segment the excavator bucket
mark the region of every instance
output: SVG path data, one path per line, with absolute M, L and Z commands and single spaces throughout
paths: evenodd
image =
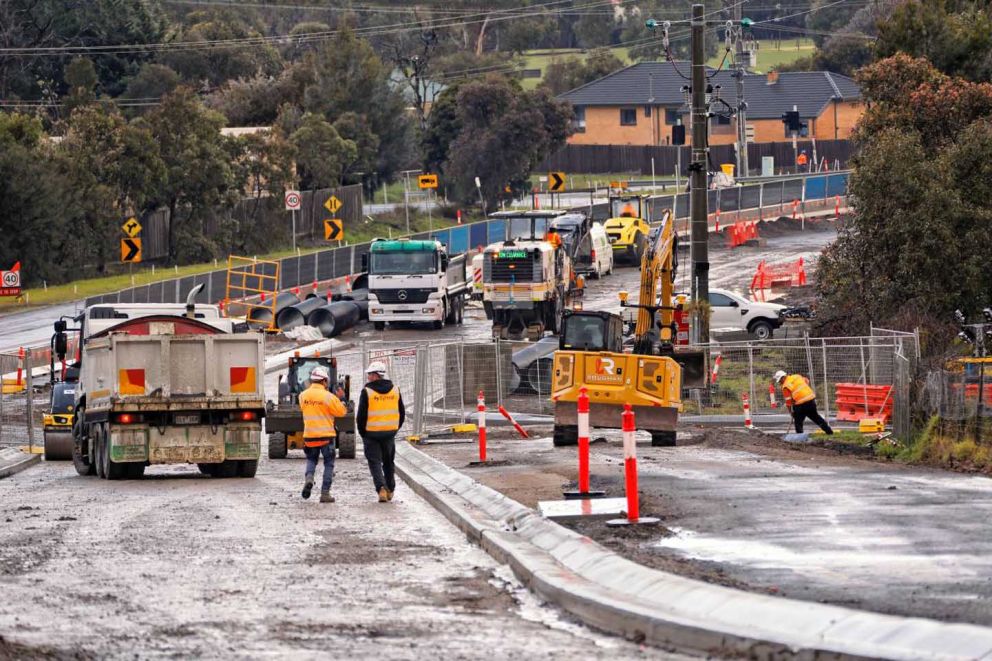
M 682 388 L 705 388 L 707 385 L 707 374 L 705 354 L 701 351 L 676 351 L 673 356 L 674 360 L 682 367 Z

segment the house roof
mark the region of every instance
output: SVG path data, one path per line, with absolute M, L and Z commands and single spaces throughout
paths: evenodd
M 859 86 L 849 77 L 827 72 L 784 72 L 779 74 L 777 83 L 769 84 L 766 75 L 746 75 L 744 81 L 748 119 L 779 119 L 782 113 L 796 106 L 803 118 L 816 118 L 828 103 L 835 99 L 847 101 L 859 100 L 861 95 Z M 690 72 L 689 62 L 680 61 L 675 63 L 661 62 L 642 62 L 622 69 L 559 96 L 577 106 L 618 106 L 661 105 L 680 108 L 685 104 L 681 88 L 689 83 L 680 73 L 688 76 Z M 720 86 L 720 96 L 731 105 L 736 105 L 736 87 L 732 72 L 727 70 L 716 71 L 707 67 L 711 85 Z

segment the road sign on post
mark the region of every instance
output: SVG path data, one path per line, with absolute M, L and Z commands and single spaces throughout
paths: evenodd
M 425 174 L 418 177 L 418 185 L 420 189 L 438 189 L 438 176 L 435 174 Z
M 121 261 L 125 263 L 138 263 L 142 261 L 142 240 L 139 238 L 121 238 Z
M 0 271 L 0 296 L 19 296 L 21 293 L 20 262 L 16 262 L 10 270 L 4 271 Z
M 129 217 L 121 227 L 122 230 L 125 235 L 130 238 L 134 238 L 138 236 L 142 230 L 142 226 L 135 217 Z
M 566 174 L 563 172 L 549 172 L 548 179 L 549 184 L 548 189 L 549 192 L 558 193 L 566 191 Z
M 344 236 L 343 223 L 341 219 L 324 219 L 324 228 L 325 240 L 332 241 L 342 241 Z
M 335 196 L 336 195 L 331 195 L 325 202 L 323 206 L 332 214 L 335 214 L 342 208 L 343 204 L 340 199 Z
M 295 190 L 289 190 L 285 192 L 285 209 L 291 211 L 298 211 L 301 209 L 302 203 L 300 192 Z

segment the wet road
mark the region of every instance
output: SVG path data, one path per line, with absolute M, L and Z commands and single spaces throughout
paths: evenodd
M 599 634 L 568 621 L 515 584 L 508 567 L 498 565 L 402 483 L 392 504 L 376 503 L 365 465 L 355 461 L 338 461 L 334 505 L 302 500 L 298 493 L 303 461 L 292 457 L 286 460 L 263 461 L 256 479 L 217 480 L 200 476 L 194 467 L 150 467 L 145 481 L 114 482 L 78 477 L 68 463 L 42 464 L 0 483 L 0 637 L 51 651 L 103 658 L 219 657 L 230 658 L 381 658 L 386 659 L 639 658 L 659 652 Z
M 74 314 L 81 303 L 69 303 L 55 306 L 34 309 L 0 316 L 0 353 L 16 353 L 19 347 L 47 345 L 53 333 L 53 322 L 63 315 L 70 316 Z

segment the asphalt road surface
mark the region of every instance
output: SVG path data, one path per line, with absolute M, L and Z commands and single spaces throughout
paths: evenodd
M 78 658 L 368 658 L 397 659 L 642 658 L 659 652 L 585 629 L 539 601 L 515 583 L 508 568 L 497 564 L 402 483 L 392 504 L 377 503 L 364 462 L 338 461 L 334 505 L 301 500 L 302 453 L 291 453 L 291 459 L 262 462 L 257 479 L 212 479 L 201 476 L 194 467 L 153 467 L 142 482 L 110 482 L 77 476 L 69 463 L 45 463 L 0 482 L 0 657 L 19 656 Z

